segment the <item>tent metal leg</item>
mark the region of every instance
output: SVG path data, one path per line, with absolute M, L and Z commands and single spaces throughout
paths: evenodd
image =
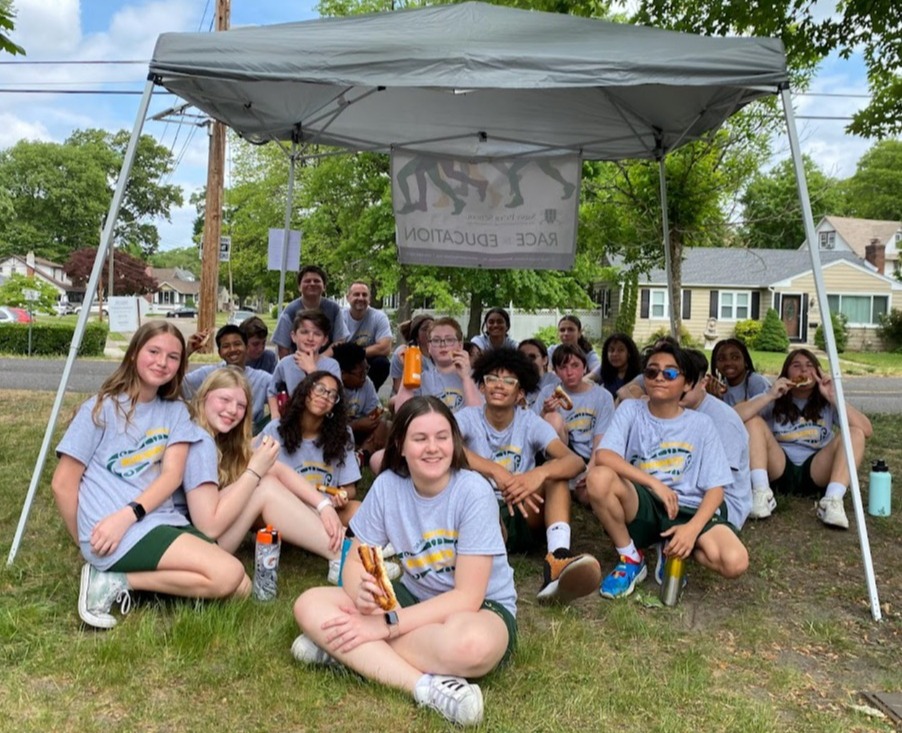
M 789 87 L 780 90 L 803 216 L 803 220 L 817 293 L 830 369 L 836 392 L 836 407 L 840 423 L 841 437 L 850 475 L 850 485 L 872 616 L 876 622 L 882 617 L 878 596 L 863 506 L 849 430 L 848 416 L 845 403 L 835 339 L 819 253 L 818 245 L 795 121 Z
M 284 307 L 285 285 L 290 236 L 291 214 L 293 202 L 293 191 L 294 187 L 297 157 L 297 143 L 292 142 L 292 149 L 289 158 L 289 174 L 286 198 L 283 238 L 283 245 L 281 261 L 278 300 L 278 313 L 280 318 Z
M 91 309 L 83 307 L 80 312 L 64 369 L 25 500 L 8 558 L 7 564 L 12 565 L 17 554 L 47 455 L 60 412 L 69 378 L 82 341 Z M 100 247 L 86 289 L 89 296 L 96 292 L 104 261 L 112 243 L 114 228 L 121 206 L 134 161 L 138 142 L 148 110 L 154 84 L 153 80 L 148 80 L 141 99 L 139 110 L 124 158 L 102 234 Z

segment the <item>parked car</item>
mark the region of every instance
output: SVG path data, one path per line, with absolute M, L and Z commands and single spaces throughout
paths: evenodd
M 57 315 L 62 316 L 69 315 L 75 313 L 74 307 L 67 303 L 57 303 L 55 307 Z
M 101 309 L 97 301 L 93 301 L 90 306 L 90 312 L 95 315 L 99 314 Z M 76 305 L 74 312 L 76 314 L 80 314 L 83 308 L 85 307 L 83 303 Z M 109 315 L 109 311 L 107 306 L 105 303 L 102 308 L 102 312 L 105 317 Z
M 197 308 L 186 306 L 182 306 L 170 311 L 166 315 L 167 318 L 193 318 L 197 317 Z
M 28 323 L 32 321 L 32 319 L 27 310 L 18 307 L 8 306 L 0 306 L 0 323 Z
M 240 326 L 242 322 L 256 315 L 255 312 L 247 310 L 237 310 L 231 314 L 227 322 L 228 324 Z

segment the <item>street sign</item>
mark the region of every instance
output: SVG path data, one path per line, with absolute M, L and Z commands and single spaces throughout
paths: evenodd
M 232 240 L 231 237 L 224 236 L 220 238 L 220 254 L 219 258 L 220 262 L 230 262 L 230 257 L 231 244 Z

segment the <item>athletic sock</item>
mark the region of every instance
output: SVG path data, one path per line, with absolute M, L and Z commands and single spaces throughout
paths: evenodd
M 750 472 L 750 478 L 753 489 L 765 489 L 769 488 L 769 484 L 768 475 L 766 469 L 752 469 Z
M 615 547 L 619 555 L 626 557 L 638 563 L 642 558 L 633 541 L 631 541 L 628 546 L 622 547 Z
M 826 488 L 825 498 L 842 498 L 846 491 L 846 487 L 844 484 L 837 482 L 829 482 Z
M 571 540 L 571 529 L 569 524 L 564 522 L 555 522 L 546 529 L 546 536 L 548 548 L 548 552 L 551 553 L 560 548 L 569 549 Z

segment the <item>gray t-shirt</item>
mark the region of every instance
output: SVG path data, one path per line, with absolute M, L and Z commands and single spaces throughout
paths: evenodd
M 346 404 L 349 420 L 355 420 L 362 416 L 367 415 L 380 405 L 380 401 L 376 390 L 370 378 L 366 377 L 364 383 L 360 388 L 352 390 L 345 387 L 343 398 Z
M 696 411 L 710 417 L 714 424 L 728 460 L 733 478 L 732 482 L 724 487 L 724 498 L 728 511 L 728 520 L 736 529 L 741 529 L 747 518 L 752 506 L 752 501 L 749 459 L 749 435 L 742 420 L 734 409 L 715 397 L 706 394 Z
M 380 546 L 391 543 L 398 553 L 403 572 L 400 582 L 418 599 L 427 600 L 455 588 L 454 572 L 458 555 L 487 555 L 492 557 L 492 568 L 484 598 L 498 603 L 516 615 L 516 593 L 512 568 L 509 564 L 500 528 L 498 503 L 488 482 L 477 473 L 467 470 L 454 472 L 445 488 L 435 497 L 424 497 L 415 490 L 413 482 L 387 470 L 377 477 L 349 525 L 360 542 Z
M 796 465 L 802 465 L 808 457 L 816 453 L 828 445 L 834 438 L 833 428 L 838 419 L 835 409 L 832 405 L 826 405 L 817 421 L 810 421 L 803 417 L 788 423 L 777 422 L 773 415 L 773 403 L 769 403 L 760 413 L 789 460 Z M 800 412 L 808 400 L 792 399 Z
M 600 371 L 601 363 L 598 353 L 594 349 L 585 354 L 587 360 L 586 373 L 595 373 Z M 551 361 L 554 351 L 560 344 L 554 344 L 548 347 L 549 366 L 553 362 Z
M 714 424 L 708 416 L 685 408 L 676 418 L 662 419 L 652 415 L 646 400 L 625 400 L 617 409 L 599 448 L 614 451 L 629 463 L 659 480 L 678 494 L 680 506 L 697 509 L 709 489 L 729 485 L 733 479 L 728 460 Z
M 97 398 L 93 397 L 81 405 L 57 448 L 57 455 L 68 455 L 83 464 L 85 468 L 78 491 L 77 528 L 82 556 L 99 570 L 107 570 L 124 556 L 151 530 L 159 526 L 186 526 L 188 521 L 175 507 L 171 497 L 127 529 L 115 552 L 101 557 L 91 550 L 90 539 L 94 526 L 101 520 L 135 500 L 160 475 L 164 451 L 168 446 L 180 443 L 191 443 L 199 439 L 196 427 L 191 421 L 186 406 L 181 400 L 165 401 L 157 398 L 150 402 L 137 404 L 130 421 L 126 422 L 123 412 L 117 409 L 116 400 L 124 411 L 128 409 L 128 399 L 124 396 L 104 399 L 99 417 L 100 427 L 95 423 L 91 414 Z
M 213 437 L 205 430 L 197 426 L 198 440 L 190 445 L 188 457 L 186 463 L 182 485 L 173 495 L 173 502 L 177 510 L 190 520 L 190 515 L 187 504 L 187 494 L 202 485 L 210 483 L 218 486 L 219 482 L 218 472 L 219 454 Z
M 297 387 L 308 374 L 297 365 L 293 354 L 289 354 L 279 361 L 269 383 L 267 396 L 275 396 L 278 392 L 278 384 L 285 383 L 288 395 L 292 395 Z M 338 362 L 330 357 L 320 356 L 316 362 L 317 371 L 324 370 L 335 376 L 341 387 L 341 371 Z
M 481 406 L 465 407 L 457 412 L 455 417 L 467 448 L 475 454 L 499 464 L 513 474 L 524 473 L 534 468 L 536 454 L 545 452 L 548 446 L 558 438 L 556 431 L 548 422 L 532 412 L 515 408 L 513 421 L 503 430 L 498 431 L 485 419 L 485 408 Z
M 342 463 L 329 464 L 324 460 L 322 448 L 316 445 L 314 440 L 302 440 L 298 449 L 293 453 L 288 453 L 283 445 L 280 449 L 278 460 L 291 468 L 303 478 L 314 485 L 337 487 L 355 483 L 362 477 L 354 452 L 354 444 L 352 432 L 348 428 L 348 442 Z M 278 432 L 279 420 L 274 420 L 267 425 L 262 432 L 263 435 L 272 437 L 282 445 L 282 439 Z
M 472 343 L 478 347 L 483 352 L 494 349 L 488 336 L 484 334 L 479 334 L 471 339 Z M 502 343 L 501 348 L 510 348 L 515 350 L 518 348 L 519 342 L 510 338 L 509 336 L 505 336 L 504 342 Z
M 250 385 L 252 397 L 252 415 L 254 423 L 264 418 L 272 376 L 267 372 L 246 366 L 244 371 Z M 185 400 L 190 401 L 208 376 L 217 370 L 226 366 L 225 361 L 218 364 L 201 366 L 186 373 L 182 387 L 182 394 Z
M 525 394 L 526 409 L 533 410 L 536 402 L 542 390 L 550 385 L 552 388 L 561 382 L 555 373 L 551 372 L 547 372 L 542 375 L 538 390 Z M 541 409 L 541 404 L 539 410 Z
M 442 372 L 436 369 L 428 371 L 424 370 L 421 376 L 421 386 L 412 391 L 416 396 L 434 396 L 439 398 L 453 413 L 465 406 L 465 397 L 462 378 L 456 371 Z
M 278 357 L 274 351 L 265 348 L 261 355 L 256 359 L 248 359 L 245 366 L 249 367 L 267 372 L 271 375 L 278 361 Z
M 591 460 L 595 436 L 604 435 L 611 421 L 614 410 L 613 399 L 609 392 L 596 384 L 591 384 L 590 390 L 578 393 L 567 393 L 574 406 L 569 411 L 560 407 L 559 411 L 568 429 L 570 447 L 585 460 Z M 532 408 L 535 413 L 540 415 L 545 401 L 557 386 L 549 384 L 541 390 Z
M 392 332 L 388 317 L 383 311 L 369 307 L 360 321 L 355 320 L 352 316 L 349 308 L 341 309 L 341 317 L 344 328 L 347 333 L 347 341 L 355 343 L 364 348 L 386 338 L 392 338 Z
M 277 323 L 272 339 L 273 343 L 286 349 L 292 354 L 297 348 L 291 338 L 294 318 L 298 313 L 306 308 L 298 297 L 286 306 Z M 321 310 L 331 322 L 331 331 L 328 335 L 330 343 L 346 340 L 348 335 L 341 317 L 341 309 L 338 303 L 328 298 L 323 297 L 315 310 Z
M 744 381 L 735 386 L 728 386 L 726 391 L 722 397 L 723 402 L 730 406 L 734 406 L 739 403 L 753 398 L 769 390 L 771 386 L 770 382 L 762 375 L 756 372 L 750 372 Z

